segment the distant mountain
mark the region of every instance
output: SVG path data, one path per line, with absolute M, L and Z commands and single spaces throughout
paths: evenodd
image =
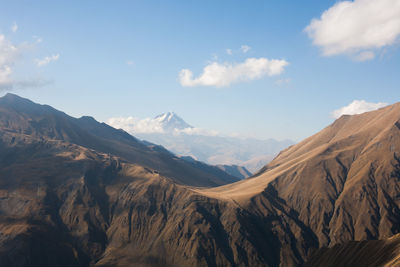
M 277 141 L 273 139 L 261 140 L 249 138 L 239 138 L 223 136 L 217 134 L 203 129 L 196 128 L 186 123 L 183 119 L 173 112 L 169 112 L 157 116 L 153 119 L 146 119 L 142 121 L 127 121 L 114 119 L 110 119 L 108 123 L 112 126 L 126 130 L 133 135 L 137 137 L 163 146 L 178 155 L 189 156 L 212 165 L 234 165 L 243 166 L 251 172 L 256 172 L 267 163 L 272 160 L 279 151 L 295 143 L 290 140 Z M 144 122 L 148 126 L 144 132 L 139 126 Z M 153 132 L 147 129 L 153 129 Z
M 301 266 L 306 262 L 312 266 L 329 266 L 330 261 L 348 266 L 358 263 L 398 265 L 398 234 L 400 230 L 400 103 L 371 112 L 350 116 L 343 116 L 318 133 L 280 152 L 278 156 L 252 177 L 228 184 L 234 178 L 219 169 L 191 159 L 176 157 L 162 147 L 138 140 L 125 132 L 97 122 L 91 117 L 73 118 L 48 106 L 40 105 L 13 95 L 0 98 L 0 266 L 230 266 Z
M 249 177 L 253 174 L 252 173 L 248 171 L 245 167 L 236 165 L 216 165 L 216 167 L 217 167 L 223 171 L 239 179 L 244 179 Z M 196 162 L 196 160 L 190 156 L 180 156 L 180 158 L 190 162 Z
M 240 179 L 244 179 L 249 177 L 253 174 L 244 167 L 235 165 L 216 165 L 217 167 L 231 175 Z
M 199 162 L 193 163 L 185 161 L 177 157 L 161 146 L 145 143 L 137 139 L 124 131 L 115 129 L 104 123 L 100 123 L 91 117 L 85 116 L 78 119 L 69 116 L 49 106 L 37 104 L 13 94 L 8 94 L 0 99 L 0 126 L 9 133 L 22 133 L 27 135 L 31 140 L 59 140 L 89 148 L 100 152 L 107 153 L 120 157 L 129 162 L 138 164 L 156 170 L 165 176 L 169 177 L 182 184 L 198 186 L 215 186 L 237 181 L 237 178 L 227 174 L 216 167 L 210 166 Z
M 180 130 L 182 130 L 188 128 L 194 128 L 188 124 L 181 118 L 176 114 L 173 112 L 168 112 L 159 115 L 154 118 L 154 121 L 159 123 L 164 131 L 169 133 L 174 132 L 175 129 Z

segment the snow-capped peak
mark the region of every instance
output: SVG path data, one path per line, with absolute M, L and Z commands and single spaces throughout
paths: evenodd
M 188 128 L 193 128 L 192 126 L 187 123 L 175 113 L 173 112 L 169 112 L 158 115 L 154 119 L 154 120 L 160 123 L 165 132 L 172 131 L 176 130 L 174 129 L 180 130 Z

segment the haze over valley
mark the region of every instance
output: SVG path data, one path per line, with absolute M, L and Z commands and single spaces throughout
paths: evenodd
M 237 165 L 242 166 L 251 172 L 256 172 L 275 157 L 281 150 L 295 143 L 290 140 L 285 140 L 279 141 L 274 139 L 260 140 L 253 138 L 244 138 L 222 135 L 216 131 L 196 128 L 187 123 L 174 112 L 168 112 L 159 115 L 152 119 L 137 119 L 133 117 L 123 118 L 112 118 L 107 121 L 108 124 L 116 128 L 120 128 L 137 137 L 163 146 L 178 155 L 185 156 L 189 156 L 196 160 L 199 160 L 214 165 Z
M 0 267 L 262 267 L 333 267 L 400 266 L 400 0 L 280 1 L 75 1 L 3 1 L 0 10 Z
M 320 132 L 283 151 L 254 176 L 240 181 L 219 168 L 177 157 L 162 147 L 140 141 L 127 133 L 98 122 L 91 117 L 73 118 L 49 106 L 36 104 L 12 93 L 0 98 L 1 167 L 0 200 L 1 221 L 0 260 L 6 265 L 62 266 L 67 265 L 125 266 L 133 263 L 148 266 L 190 266 L 227 266 L 234 265 L 255 266 L 302 265 L 312 256 L 310 266 L 323 266 L 331 251 L 313 253 L 321 248 L 356 240 L 389 238 L 400 232 L 399 190 L 399 156 L 396 148 L 400 146 L 400 103 L 359 115 L 343 116 Z M 380 262 L 398 261 L 397 249 L 389 247 L 390 251 L 380 255 Z M 382 246 L 383 241 L 368 246 Z

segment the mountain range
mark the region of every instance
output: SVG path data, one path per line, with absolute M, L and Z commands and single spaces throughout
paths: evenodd
M 91 117 L 85 116 L 78 119 L 69 116 L 46 105 L 39 105 L 27 100 L 11 94 L 8 94 L 0 99 L 0 106 L 1 110 L 0 125 L 4 131 L 3 135 L 7 135 L 13 133 L 23 134 L 25 138 L 32 139 L 31 143 L 38 140 L 58 140 L 86 147 L 102 153 L 106 153 L 118 156 L 122 159 L 140 164 L 148 168 L 157 169 L 162 175 L 173 177 L 175 181 L 188 185 L 203 186 L 215 186 L 239 180 L 216 168 L 196 161 L 190 162 L 181 159 L 175 156 L 163 147 L 141 141 L 121 130 L 114 129 L 106 124 L 98 122 Z M 13 144 L 19 139 L 16 135 Z
M 244 167 L 252 173 L 256 172 L 267 163 L 273 159 L 279 151 L 295 143 L 290 140 L 286 140 L 278 141 L 274 139 L 261 140 L 253 138 L 244 138 L 225 136 L 212 131 L 196 128 L 187 123 L 179 116 L 173 112 L 168 112 L 159 115 L 152 119 L 136 120 L 128 118 L 113 118 L 107 121 L 111 126 L 124 129 L 131 134 L 137 137 L 163 146 L 178 155 L 185 156 L 189 156 L 197 160 L 213 165 L 236 165 Z
M 239 181 L 222 170 L 194 160 L 186 160 L 176 156 L 162 147 L 140 141 L 127 133 L 96 121 L 90 117 L 74 118 L 52 108 L 10 94 L 0 99 L 0 262 L 2 266 L 302 266 L 328 266 L 328 262 L 349 263 L 360 266 L 395 264 L 400 256 L 398 248 L 398 234 L 400 230 L 400 103 L 359 115 L 343 116 L 318 133 L 280 152 L 276 157 L 253 176 Z M 372 252 L 380 259 L 369 257 Z

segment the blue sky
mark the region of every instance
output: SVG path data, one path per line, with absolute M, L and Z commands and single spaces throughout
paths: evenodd
M 0 95 L 12 92 L 41 103 L 49 104 L 74 116 L 91 115 L 101 122 L 113 117 L 128 117 L 147 118 L 168 111 L 174 111 L 186 120 L 189 124 L 227 134 L 233 133 L 265 139 L 269 138 L 301 140 L 333 122 L 332 112 L 358 99 L 371 103 L 396 103 L 400 96 L 400 52 L 396 25 L 388 29 L 374 29 L 374 19 L 367 25 L 362 16 L 372 16 L 365 2 L 372 0 L 360 0 L 348 3 L 347 21 L 364 23 L 359 28 L 379 32 L 379 39 L 362 41 L 363 37 L 352 41 L 345 36 L 340 40 L 327 40 L 325 32 L 329 30 L 330 16 L 321 19 L 322 13 L 330 9 L 333 17 L 341 6 L 335 1 L 67 1 L 1 1 L 0 33 L 8 43 L 16 46 L 20 51 L 9 64 L 13 73 L 7 78 L 15 85 L 0 87 Z M 193 79 L 200 77 L 205 66 L 215 63 L 219 66 L 236 66 L 250 59 L 283 60 L 288 63 L 279 74 L 263 73 L 254 78 L 251 73 L 241 74 L 226 86 L 204 85 L 201 80 L 191 86 L 183 86 L 178 75 L 185 68 L 193 72 Z M 313 27 L 314 37 L 305 29 L 314 18 L 323 21 Z M 388 10 L 387 23 L 398 15 L 383 5 L 375 9 Z M 245 54 L 240 48 L 244 45 L 251 47 Z M 365 10 L 364 14 L 356 14 L 353 10 Z M 337 28 L 353 29 L 344 24 Z M 389 6 L 391 0 L 381 0 Z M 348 33 L 356 37 L 362 33 Z M 227 53 L 227 49 L 233 50 L 231 55 Z M 385 35 L 396 35 L 391 39 Z

